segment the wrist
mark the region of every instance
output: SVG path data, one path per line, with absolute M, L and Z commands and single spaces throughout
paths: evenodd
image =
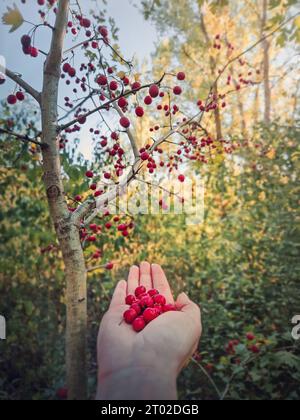
M 117 371 L 104 374 L 99 373 L 98 384 L 97 399 L 102 400 L 177 400 L 177 395 L 176 384 L 177 374 L 176 369 L 168 365 L 162 366 L 162 364 L 149 364 L 145 363 L 141 365 L 136 364 Z

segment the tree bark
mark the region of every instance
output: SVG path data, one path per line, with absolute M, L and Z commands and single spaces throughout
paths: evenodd
M 264 120 L 265 124 L 270 124 L 271 120 L 271 96 L 270 73 L 270 43 L 268 39 L 263 40 L 263 64 L 264 86 L 265 105 L 264 114 Z M 262 37 L 264 34 L 267 22 L 268 0 L 263 0 L 263 7 L 262 20 L 261 25 L 262 23 Z
M 65 266 L 66 284 L 67 323 L 66 346 L 67 383 L 69 399 L 76 400 L 86 399 L 86 333 L 87 313 L 86 268 L 79 233 L 79 228 L 68 209 L 63 187 L 59 149 L 58 128 L 58 94 L 64 41 L 69 10 L 69 0 L 60 0 L 57 13 L 55 28 L 53 32 L 51 47 L 44 68 L 43 88 L 41 98 L 42 124 L 42 142 L 46 145 L 43 149 L 43 166 L 44 174 L 43 178 L 47 194 L 50 212 L 55 228 L 62 252 Z

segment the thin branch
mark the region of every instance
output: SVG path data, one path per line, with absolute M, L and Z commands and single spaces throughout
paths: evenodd
M 180 194 L 173 191 L 168 190 L 168 189 L 158 184 L 155 184 L 149 181 L 143 180 L 139 178 L 135 177 L 136 181 L 146 184 L 146 185 L 154 187 L 161 190 L 162 191 L 166 192 L 168 195 L 173 196 L 179 198 L 181 198 Z
M 207 378 L 215 390 L 220 400 L 221 400 L 223 395 L 222 394 L 218 387 L 212 378 L 207 371 L 203 368 L 201 364 L 197 362 L 193 357 L 192 360 L 198 367 L 199 367 L 202 372 Z
M 41 102 L 41 94 L 37 91 L 20 77 L 20 75 L 9 70 L 10 69 L 5 68 L 5 73 L 9 78 L 15 82 L 21 87 L 30 95 L 40 104 Z
M 107 265 L 108 264 L 103 264 L 105 265 L 100 265 L 93 267 L 88 267 L 86 271 L 88 272 L 86 273 L 91 273 L 100 269 L 105 269 Z M 115 265 L 120 263 L 120 261 L 111 261 L 113 265 L 114 264 Z
M 32 143 L 40 147 L 46 146 L 45 144 L 38 141 L 29 137 L 26 135 L 21 135 L 17 133 L 1 128 L 0 129 L 0 133 L 10 135 L 14 137 L 23 142 L 28 143 Z
M 220 72 L 216 80 L 213 85 L 213 88 L 217 84 L 221 77 L 230 65 L 234 62 L 238 60 L 249 52 L 251 51 L 257 46 L 271 37 L 276 33 L 283 27 L 286 25 L 298 16 L 300 15 L 300 13 L 297 13 L 285 21 L 268 34 L 267 34 L 261 38 L 251 46 L 227 62 L 227 63 Z

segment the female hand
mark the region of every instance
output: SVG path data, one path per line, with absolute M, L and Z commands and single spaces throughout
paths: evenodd
M 100 328 L 98 340 L 98 365 L 99 365 L 97 398 L 105 400 L 151 400 L 164 399 L 171 400 L 177 398 L 176 381 L 178 375 L 196 349 L 202 332 L 200 308 L 188 298 L 186 294 L 182 293 L 175 303 L 169 284 L 162 268 L 158 265 L 145 262 L 140 267 L 134 266 L 130 270 L 128 281 L 121 281 L 117 286 L 108 311 L 103 318 Z M 140 333 L 136 333 L 131 326 L 122 321 L 123 313 L 128 307 L 125 303 L 126 294 L 133 294 L 138 285 L 143 285 L 148 290 L 154 288 L 167 298 L 167 303 L 176 304 L 178 311 L 164 313 L 145 327 Z

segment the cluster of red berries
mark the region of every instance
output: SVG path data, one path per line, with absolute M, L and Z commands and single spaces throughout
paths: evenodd
M 245 337 L 250 343 L 247 347 L 249 351 L 255 354 L 256 354 L 260 353 L 260 349 L 259 345 L 254 343 L 255 339 L 256 341 L 256 337 L 252 332 L 248 332 Z M 226 346 L 225 349 L 228 355 L 235 355 L 236 353 L 236 347 L 240 344 L 241 344 L 239 340 L 230 340 Z
M 128 295 L 125 300 L 126 305 L 130 305 L 130 308 L 124 312 L 123 317 L 126 323 L 132 325 L 134 331 L 139 332 L 143 330 L 146 326 L 148 324 L 164 313 L 177 310 L 176 306 L 171 304 L 167 304 L 165 297 L 159 293 L 157 289 L 152 289 L 147 292 L 145 286 L 139 286 L 135 291 L 135 295 Z
M 38 49 L 32 46 L 31 43 L 32 41 L 30 36 L 28 35 L 23 35 L 21 39 L 22 48 L 25 55 L 29 55 L 34 58 L 38 57 Z

